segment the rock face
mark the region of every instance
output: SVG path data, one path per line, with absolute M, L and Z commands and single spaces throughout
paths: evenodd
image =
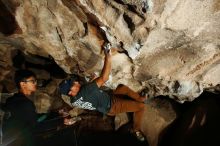
M 158 144 L 158 143 L 163 135 L 164 131 L 177 117 L 177 113 L 178 109 L 176 107 L 175 109 L 175 104 L 174 104 L 166 98 L 161 97 L 157 97 L 156 99 L 151 101 L 147 104 L 145 105 L 145 109 L 144 116 L 142 124 L 142 130 L 144 134 L 147 139 L 150 146 L 157 146 Z
M 165 95 L 181 103 L 188 101 L 192 101 L 200 95 L 204 90 L 219 91 L 220 81 L 220 0 L 119 0 L 115 1 L 111 0 L 106 1 L 104 0 L 0 0 L 0 88 L 0 92 L 13 92 L 16 90 L 13 81 L 13 74 L 15 69 L 22 68 L 28 68 L 37 73 L 38 78 L 42 80 L 42 87 L 41 91 L 44 96 L 37 104 L 40 112 L 46 112 L 50 107 L 56 93 L 56 87 L 61 80 L 68 74 L 76 73 L 84 77 L 90 77 L 92 73 L 99 74 L 102 68 L 104 55 L 101 47 L 104 42 L 110 42 L 115 49 L 112 50 L 113 57 L 112 64 L 112 70 L 110 78 L 106 85 L 111 88 L 115 88 L 119 84 L 124 84 L 137 91 L 141 91 L 150 97 Z M 160 118 L 162 124 L 158 128 L 157 134 L 165 127 L 170 124 L 175 117 L 175 111 L 167 115 L 168 119 Z M 151 145 L 155 145 L 157 137 L 149 138 Z M 47 105 L 44 104 L 46 99 Z M 56 103 L 58 107 L 60 103 Z
M 220 29 L 219 0 L 203 0 L 205 1 L 189 0 L 166 0 L 161 1 L 155 0 L 142 0 L 136 1 L 130 0 L 126 1 L 80 0 L 71 1 L 65 0 L 41 0 L 37 1 L 29 0 L 21 0 L 17 1 L 11 0 L 1 0 L 1 45 L 1 51 L 18 49 L 28 55 L 33 54 L 48 58 L 52 57 L 57 64 L 67 73 L 79 73 L 87 77 L 92 73 L 99 73 L 102 67 L 103 57 L 101 46 L 104 41 L 110 42 L 114 47 L 118 48 L 114 54 L 113 59 L 113 66 L 111 79 L 108 86 L 113 88 L 122 83 L 128 85 L 135 90 L 140 90 L 145 89 L 150 90 L 149 96 L 168 95 L 172 98 L 181 102 L 189 100 L 191 101 L 198 97 L 204 89 L 218 85 L 220 81 L 219 75 L 220 69 L 219 61 L 220 57 L 219 40 Z M 3 72 L 1 72 L 1 80 L 3 80 L 8 71 L 14 69 L 5 67 L 11 65 L 9 51 L 1 58 L 1 68 L 3 68 Z
M 160 142 L 159 146 L 165 146 L 167 145 L 172 146 L 203 145 L 219 145 L 220 141 L 219 139 L 219 135 L 214 134 L 220 130 L 220 127 L 218 123 L 220 122 L 220 117 L 216 115 L 220 110 L 220 108 L 219 95 L 212 94 L 205 92 L 203 92 L 201 96 L 193 102 L 189 102 L 186 104 L 182 104 L 182 109 L 183 109 L 182 113 L 176 121 L 172 123 L 172 128 L 165 132 L 163 137 Z

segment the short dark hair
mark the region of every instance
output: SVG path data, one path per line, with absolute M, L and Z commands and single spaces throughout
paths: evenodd
M 14 78 L 15 83 L 18 89 L 19 87 L 20 89 L 20 82 L 24 81 L 29 78 L 32 77 L 36 78 L 36 77 L 35 73 L 29 70 L 25 69 L 19 69 L 21 70 L 17 70 L 15 73 Z
M 80 82 L 80 77 L 78 75 L 74 75 L 69 78 L 62 81 L 59 85 L 59 92 L 64 95 L 68 95 L 69 91 L 70 91 L 70 89 L 72 86 L 74 82 Z

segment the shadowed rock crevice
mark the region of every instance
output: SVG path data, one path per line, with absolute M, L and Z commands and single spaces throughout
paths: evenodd
M 130 27 L 131 35 L 135 29 L 135 25 L 133 24 L 132 20 L 128 15 L 124 14 L 123 17 L 126 22 L 127 22 L 129 29 Z
M 220 127 L 218 123 L 220 122 L 220 117 L 216 115 L 220 112 L 219 104 L 220 106 L 219 94 L 213 94 L 208 92 L 204 92 L 200 97 L 201 98 L 197 99 L 191 103 L 189 102 L 184 104 L 180 106 L 181 108 L 178 118 L 166 129 L 164 131 L 163 135 L 161 135 L 161 140 L 159 146 L 163 146 L 167 145 L 172 146 L 178 146 L 199 145 L 210 145 L 215 146 L 219 145 L 220 141 L 219 139 L 219 135 L 217 134 L 220 129 Z
M 66 78 L 64 77 L 68 75 L 57 65 L 53 59 L 53 58 L 48 56 L 48 58 L 36 55 L 31 55 L 33 54 L 26 55 L 21 52 L 21 51 L 17 51 L 19 52 L 14 56 L 13 61 L 14 68 L 15 67 L 19 69 L 24 68 L 33 68 L 37 70 L 43 70 L 47 71 L 50 75 L 51 77 L 58 78 Z
M 0 24 L 0 32 L 7 36 L 11 35 L 15 33 L 19 33 L 17 32 L 21 31 L 16 21 L 15 17 L 7 8 L 1 0 L 0 3 L 0 21 L 1 19 Z

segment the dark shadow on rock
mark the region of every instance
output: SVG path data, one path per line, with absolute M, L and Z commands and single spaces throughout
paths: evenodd
M 20 30 L 20 29 L 15 19 L 14 13 L 13 15 L 12 13 L 14 12 L 10 12 L 2 1 L 0 0 L 0 21 L 1 19 L 0 24 L 0 33 L 1 31 L 4 35 L 8 36 L 14 33 L 15 33 L 16 29 L 19 30 Z
M 203 92 L 201 96 L 196 99 L 192 102 L 187 102 L 181 105 L 181 113 L 177 119 L 163 132 L 163 136 L 160 141 L 159 146 L 208 146 L 206 145 L 213 146 L 219 146 L 220 144 L 220 135 L 218 134 L 220 130 L 220 117 L 219 112 L 220 114 L 220 98 L 219 94 L 215 94 L 207 92 Z
M 18 69 L 25 68 L 32 68 L 40 70 L 44 70 L 48 72 L 50 75 L 52 77 L 61 79 L 67 77 L 67 72 L 66 74 L 60 66 L 54 61 L 52 57 L 48 56 L 48 58 L 46 57 L 41 56 L 37 55 L 30 54 L 28 55 L 25 54 L 19 50 L 17 50 L 17 54 L 12 58 L 13 62 L 13 66 Z

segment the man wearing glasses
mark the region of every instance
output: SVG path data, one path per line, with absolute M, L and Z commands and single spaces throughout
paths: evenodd
M 15 137 L 20 137 L 14 142 L 16 142 L 15 146 L 21 146 L 19 145 L 26 146 L 33 145 L 33 140 L 32 136 L 33 128 L 36 126 L 37 122 L 37 114 L 35 110 L 35 106 L 33 102 L 30 99 L 31 95 L 36 91 L 37 87 L 37 83 L 36 76 L 32 71 L 26 70 L 20 70 L 16 71 L 14 79 L 17 87 L 18 89 L 18 93 L 16 93 L 11 97 L 10 97 L 6 100 L 5 109 L 5 110 L 10 112 L 10 116 L 5 125 L 5 130 L 6 132 L 9 137 L 15 135 L 17 136 Z

